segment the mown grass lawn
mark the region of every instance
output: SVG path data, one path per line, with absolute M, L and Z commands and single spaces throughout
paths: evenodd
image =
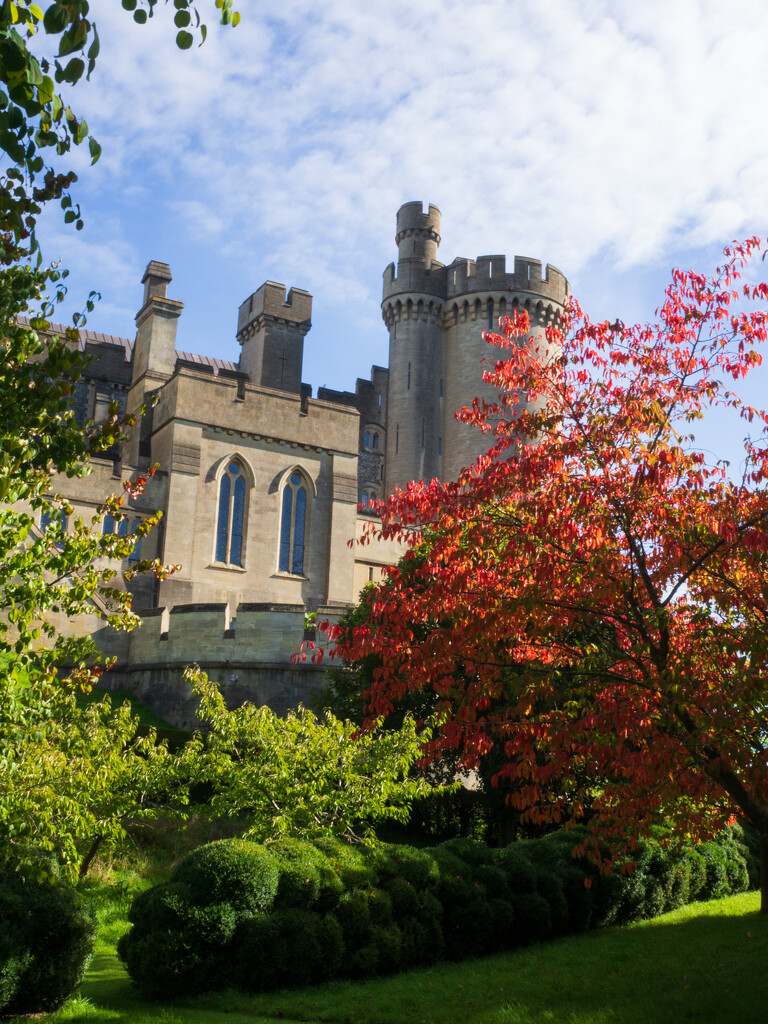
M 56 1022 L 91 1024 L 214 1024 L 265 1024 L 302 1022 L 344 1024 L 575 1024 L 759 1024 L 768 1019 L 768 919 L 759 916 L 759 894 L 749 893 L 709 903 L 695 904 L 659 918 L 623 928 L 595 932 L 492 957 L 420 970 L 365 983 L 342 982 L 254 997 L 229 991 L 163 1005 L 142 1000 L 134 991 L 115 953 L 115 941 L 125 928 L 126 899 L 105 901 L 100 910 L 101 928 L 95 956 L 79 994 L 55 1017 Z

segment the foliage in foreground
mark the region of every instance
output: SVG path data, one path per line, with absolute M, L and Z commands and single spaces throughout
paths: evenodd
M 753 238 L 726 251 L 726 260 L 713 277 L 676 271 L 655 324 L 591 323 L 576 304 L 540 338 L 530 336 L 527 315 L 518 313 L 488 340 L 502 350 L 485 376 L 502 393 L 495 406 L 477 402 L 462 417 L 495 433 L 496 446 L 452 483 L 414 483 L 383 506 L 381 534 L 418 546 L 423 528 L 430 536 L 411 574 L 396 571 L 372 593 L 370 621 L 338 637 L 345 661 L 377 657 L 369 698 L 375 716 L 389 713 L 410 691 L 434 692 L 446 716 L 432 746 L 473 766 L 498 742 L 505 753 L 496 778 L 512 787 L 508 798 L 527 820 L 544 823 L 588 819 L 593 834 L 587 848 L 597 860 L 616 860 L 637 837 L 668 818 L 681 833 L 706 838 L 735 815 L 751 823 L 762 836 L 764 909 L 768 913 L 768 561 L 768 413 L 745 406 L 723 381 L 738 381 L 762 361 L 757 349 L 768 335 L 768 284 L 739 283 L 760 242 Z M 741 473 L 734 480 L 686 434 L 692 423 L 718 406 L 750 423 Z
M 188 745 L 182 758 L 192 782 L 209 786 L 212 795 L 200 812 L 218 818 L 240 818 L 247 822 L 244 837 L 260 842 L 286 835 L 312 837 L 330 834 L 356 840 L 368 836 L 376 823 L 388 820 L 407 821 L 412 800 L 430 792 L 430 785 L 410 773 L 427 735 L 408 717 L 397 732 L 372 730 L 362 735 L 353 723 L 337 719 L 329 712 L 320 719 L 304 708 L 281 717 L 267 706 L 244 705 L 229 711 L 218 688 L 198 669 L 191 669 L 186 672 L 199 702 L 197 714 L 207 728 Z
M 49 881 L 44 883 L 24 882 L 17 876 L 0 876 L 0 918 L 3 926 L 0 935 L 0 1014 L 7 1016 L 54 1011 L 62 1005 L 81 980 L 92 949 L 95 929 L 94 917 L 75 890 L 65 884 Z
M 471 840 L 453 840 L 427 851 L 398 845 L 355 848 L 332 838 L 309 843 L 288 838 L 263 846 L 240 840 L 225 840 L 199 848 L 179 865 L 168 882 L 145 891 L 136 898 L 129 915 L 133 928 L 118 943 L 118 951 L 141 994 L 159 999 L 230 987 L 252 992 L 315 983 L 335 977 L 364 978 L 448 959 L 460 960 L 562 935 L 653 916 L 696 899 L 716 898 L 748 888 L 746 851 L 730 834 L 674 857 L 656 843 L 643 845 L 633 875 L 600 875 L 592 863 L 572 859 L 573 833 L 561 833 L 496 850 Z
M 168 753 L 161 749 L 151 752 L 151 740 L 137 740 L 129 716 L 108 706 L 79 708 L 76 696 L 91 686 L 101 671 L 92 636 L 58 635 L 50 616 L 68 620 L 93 611 L 96 599 L 113 628 L 130 630 L 138 620 L 130 608 L 130 593 L 115 586 L 116 561 L 129 555 L 136 538 L 103 533 L 104 516 L 123 519 L 124 495 L 109 496 L 86 522 L 52 489 L 52 475 L 85 476 L 91 453 L 122 439 L 124 426 L 113 415 L 102 425 L 78 426 L 70 400 L 72 385 L 84 367 L 84 357 L 64 338 L 45 338 L 45 315 L 32 316 L 29 327 L 15 318 L 40 303 L 55 272 L 16 266 L 0 272 L 0 326 L 3 357 L 0 363 L 0 407 L 4 411 L 0 439 L 0 862 L 33 876 L 45 875 L 52 858 L 74 877 L 90 845 L 100 837 L 115 838 L 130 807 L 140 814 L 152 803 L 136 797 L 156 787 L 140 784 Z M 133 567 L 163 577 L 172 569 L 144 559 Z M 126 491 L 137 494 L 145 481 L 127 482 Z M 139 530 L 145 534 L 157 520 L 146 516 Z
M 42 9 L 28 0 L 8 0 L 0 5 L 0 154 L 12 164 L 0 171 L 0 485 L 0 865 L 38 879 L 50 875 L 58 864 L 71 879 L 84 869 L 100 840 L 120 837 L 126 815 L 147 813 L 159 787 L 159 766 L 167 764 L 167 750 L 139 737 L 126 712 L 78 705 L 77 698 L 99 675 L 91 636 L 57 635 L 52 618 L 70 620 L 93 610 L 94 598 L 112 627 L 129 630 L 138 620 L 130 610 L 130 595 L 117 585 L 114 561 L 128 556 L 137 538 L 103 533 L 105 517 L 122 520 L 124 495 L 108 496 L 86 521 L 55 491 L 54 476 L 78 477 L 89 472 L 90 455 L 126 438 L 114 407 L 102 426 L 76 424 L 71 394 L 87 362 L 77 345 L 84 314 L 76 314 L 64 337 L 50 336 L 50 320 L 55 300 L 63 299 L 65 271 L 43 266 L 35 234 L 36 221 L 47 203 L 60 202 L 65 222 L 82 228 L 80 211 L 69 191 L 76 175 L 57 166 L 73 146 L 88 140 L 92 160 L 97 160 L 101 148 L 58 90 L 91 75 L 99 56 L 99 37 L 86 0 L 65 0 Z M 195 31 L 205 38 L 198 11 L 208 0 L 174 0 L 177 46 L 189 48 Z M 124 0 L 122 5 L 140 24 L 151 16 L 158 0 Z M 223 24 L 237 23 L 231 0 L 215 0 Z M 171 569 L 142 560 L 131 571 L 151 571 L 162 579 Z M 42 32 L 56 40 L 56 55 L 48 60 Z M 145 534 L 158 519 L 147 516 L 135 532 Z M 126 482 L 128 493 L 137 494 L 142 481 Z M 86 312 L 93 309 L 94 293 L 86 301 Z
M 25 0 L 7 0 L 0 7 L 0 151 L 15 165 L 0 175 L 0 264 L 9 265 L 38 249 L 34 233 L 38 215 L 46 203 L 60 201 L 66 223 L 73 223 L 79 231 L 83 225 L 79 209 L 68 190 L 77 177 L 72 171 L 60 172 L 54 161 L 87 140 L 92 164 L 98 159 L 102 151 L 84 119 L 75 113 L 59 90 L 61 86 L 75 86 L 83 77 L 90 78 L 100 53 L 100 40 L 88 0 L 65 0 L 49 4 L 44 12 L 38 4 Z M 195 32 L 204 40 L 208 29 L 200 20 L 199 10 L 205 0 L 174 0 L 177 47 L 184 50 L 192 47 Z M 140 25 L 152 17 L 158 0 L 122 0 L 122 6 Z M 222 25 L 237 25 L 240 15 L 232 9 L 233 0 L 215 0 Z M 56 55 L 51 59 L 44 55 L 46 47 L 39 42 L 42 33 L 57 40 Z

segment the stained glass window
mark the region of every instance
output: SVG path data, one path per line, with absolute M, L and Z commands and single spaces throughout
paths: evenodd
M 304 557 L 307 510 L 307 493 L 300 473 L 293 472 L 284 487 L 282 499 L 278 570 L 302 576 L 304 570 Z
M 232 461 L 220 480 L 216 538 L 215 561 L 235 565 L 242 565 L 243 544 L 245 525 L 245 505 L 246 485 L 243 471 L 239 463 Z

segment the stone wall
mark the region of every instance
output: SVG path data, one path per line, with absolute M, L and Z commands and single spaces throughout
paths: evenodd
M 247 701 L 269 705 L 280 714 L 301 704 L 310 705 L 312 694 L 324 684 L 324 666 L 301 660 L 301 649 L 306 636 L 304 606 L 261 603 L 242 604 L 233 610 L 228 604 L 201 604 L 152 609 L 142 614 L 142 625 L 130 634 L 117 633 L 108 626 L 91 624 L 97 644 L 106 655 L 114 654 L 119 660 L 101 679 L 106 689 L 129 689 L 147 706 L 175 725 L 192 728 L 196 723 L 194 699 L 182 673 L 187 665 L 197 664 L 220 685 L 230 707 Z M 319 608 L 318 620 L 337 621 L 343 609 L 336 607 Z M 318 632 L 317 643 L 323 642 L 323 635 Z

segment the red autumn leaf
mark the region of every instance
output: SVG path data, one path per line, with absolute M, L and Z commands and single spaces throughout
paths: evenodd
M 731 388 L 761 362 L 758 350 L 768 336 L 768 284 L 737 291 L 741 272 L 760 242 L 752 239 L 730 246 L 727 260 L 712 277 L 676 270 L 654 323 L 592 323 L 575 302 L 547 332 L 547 352 L 529 336 L 522 312 L 488 340 L 497 350 L 485 373 L 501 392 L 496 404 L 475 401 L 460 418 L 492 429 L 496 445 L 453 483 L 415 482 L 382 505 L 379 534 L 401 540 L 414 554 L 373 590 L 368 621 L 337 636 L 338 653 L 350 662 L 373 654 L 379 660 L 367 701 L 375 714 L 388 713 L 408 691 L 434 691 L 444 716 L 428 756 L 456 750 L 466 767 L 475 767 L 491 745 L 504 756 L 497 780 L 527 821 L 544 823 L 587 818 L 595 840 L 584 850 L 604 871 L 624 858 L 636 837 L 663 823 L 695 838 L 712 835 L 734 816 L 753 822 L 762 835 L 768 881 L 768 534 L 768 441 L 765 435 L 747 441 L 743 472 L 732 482 L 721 464 L 688 436 L 698 420 L 714 406 L 746 411 L 753 424 L 768 423 L 768 412 L 745 407 Z

